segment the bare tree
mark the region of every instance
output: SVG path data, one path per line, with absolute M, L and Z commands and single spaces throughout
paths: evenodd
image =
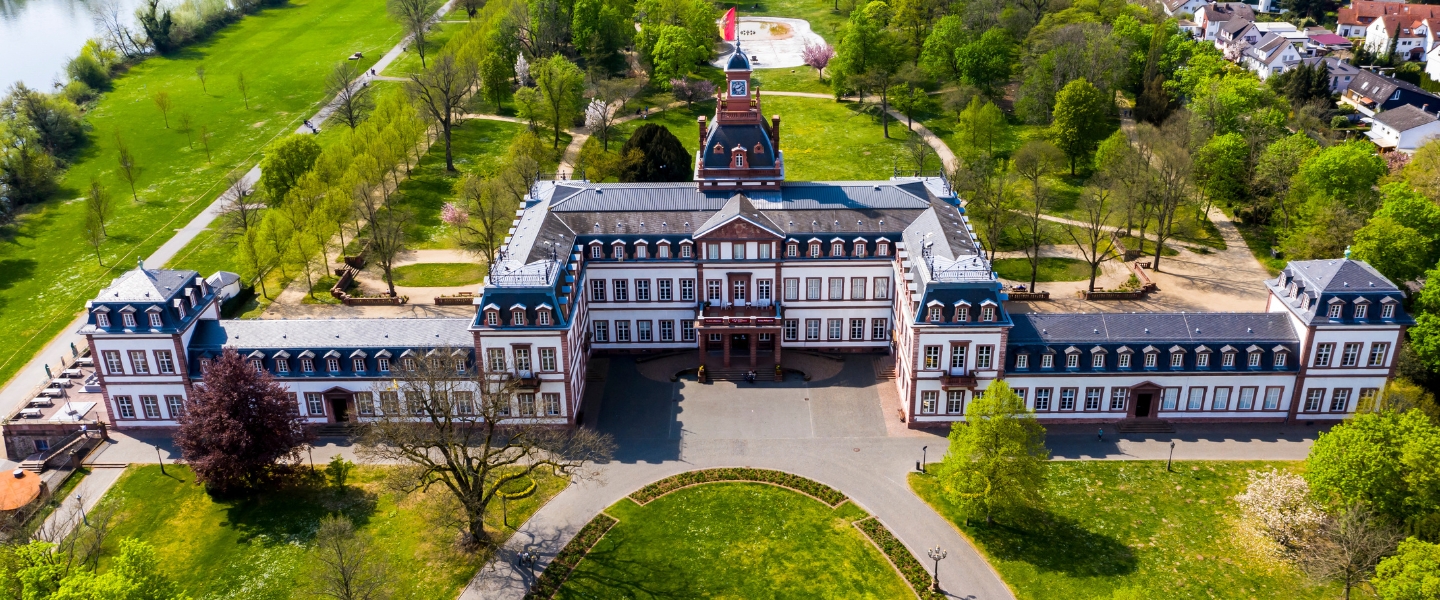
M 908 136 L 902 145 L 901 153 L 909 163 L 913 164 L 917 175 L 925 173 L 926 164 L 932 164 L 936 156 L 934 149 L 919 133 Z
M 134 37 L 133 33 L 127 25 L 131 17 L 118 0 L 103 0 L 93 6 L 93 16 L 97 31 L 101 32 L 105 41 L 118 50 L 127 58 L 132 58 L 139 55 L 143 51 L 143 47 Z
M 1014 218 L 1012 181 L 1015 174 L 1008 168 L 1008 160 L 995 158 L 983 152 L 974 158 L 961 160 L 961 164 L 951 176 L 954 187 L 970 198 L 967 207 L 979 222 L 988 259 L 993 261 L 995 253 L 1000 245 L 1003 233 Z
M 367 534 L 357 531 L 352 522 L 342 514 L 322 518 L 315 539 L 313 582 L 316 594 L 337 600 L 381 600 L 390 596 L 386 588 L 388 582 L 387 567 L 374 547 L 373 542 Z
M 514 217 L 518 204 L 499 179 L 486 180 L 467 173 L 457 185 L 459 202 L 446 205 L 442 212 L 442 220 L 456 228 L 456 240 L 460 247 L 483 256 L 487 264 L 494 264 L 496 251 Z
M 101 223 L 94 212 L 87 210 L 84 220 L 82 233 L 87 244 L 91 245 L 97 260 L 97 264 L 104 266 L 100 250 L 105 237 Z
M 335 113 L 353 130 L 374 106 L 370 94 L 371 88 L 361 80 L 363 73 L 356 64 L 350 61 L 338 62 L 327 78 L 327 94 L 335 98 Z
M 202 92 L 208 93 L 208 89 L 206 87 L 206 70 L 203 63 L 196 66 L 195 70 L 195 74 L 202 84 Z
M 152 100 L 161 112 L 166 128 L 169 129 L 168 120 L 168 113 L 172 107 L 171 99 L 168 92 L 162 90 L 157 92 L 152 96 Z
M 574 476 L 586 475 L 585 466 L 594 461 L 609 459 L 614 445 L 609 437 L 586 428 L 567 430 L 545 422 L 544 416 L 561 414 L 561 406 L 536 406 L 534 393 L 519 394 L 521 365 L 505 364 L 502 354 L 492 360 L 468 361 L 470 350 L 439 348 L 418 359 L 404 363 L 394 384 L 379 384 L 380 409 L 376 418 L 366 424 L 360 447 L 361 455 L 372 460 L 408 464 L 402 489 L 423 492 L 436 485 L 449 492 L 459 507 L 464 528 L 462 540 L 470 548 L 494 543 L 483 522 L 486 510 L 507 483 L 544 472 Z
M 225 196 L 229 199 L 221 208 L 222 235 L 232 240 L 244 236 L 259 223 L 263 216 L 264 204 L 253 193 L 253 185 L 245 179 L 246 172 L 236 168 L 226 174 L 228 185 Z
M 406 231 L 412 220 L 411 214 L 407 211 L 392 205 L 386 201 L 388 194 L 376 194 L 370 185 L 359 185 L 355 192 L 355 209 L 367 224 L 369 233 L 367 257 L 380 270 L 388 288 L 389 295 L 394 298 L 397 294 L 393 281 L 393 270 L 395 261 L 407 247 Z
M 98 179 L 91 177 L 88 193 L 85 199 L 86 215 L 94 215 L 96 223 L 100 230 L 102 236 L 109 236 L 106 227 L 106 223 L 114 213 L 113 200 L 111 196 Z
M 1316 534 L 1305 543 L 1298 556 L 1299 564 L 1308 575 L 1316 580 L 1334 582 L 1344 585 L 1344 599 L 1349 600 L 1352 588 L 1368 580 L 1380 560 L 1392 552 L 1403 537 L 1400 531 L 1364 506 L 1358 503 L 1339 510 L 1337 514 L 1330 515 L 1321 524 Z
M 118 171 L 122 179 L 128 183 L 132 190 L 132 199 L 138 203 L 138 193 L 135 186 L 141 170 L 136 161 L 134 156 L 128 148 L 120 134 L 116 132 L 115 137 L 117 149 L 117 161 Z
M 236 77 L 237 89 L 241 94 L 246 109 L 249 110 L 248 99 L 248 83 L 243 72 L 238 72 Z
M 1160 128 L 1139 128 L 1142 144 L 1150 149 L 1154 185 L 1152 190 L 1156 220 L 1155 232 L 1156 244 L 1152 268 L 1159 272 L 1164 244 L 1172 236 L 1175 218 L 1180 206 L 1189 198 L 1191 175 L 1193 167 L 1189 145 L 1190 131 L 1188 113 L 1183 110 L 1175 112 Z
M 432 20 L 440 7 L 438 0 L 387 0 L 387 11 L 391 18 L 402 26 L 403 31 L 412 37 L 412 44 L 421 60 L 422 69 L 426 67 L 427 39 L 427 30 Z
M 445 146 L 446 169 L 450 172 L 456 172 L 453 161 L 451 136 L 452 130 L 464 112 L 466 99 L 478 80 L 478 68 L 473 60 L 457 58 L 453 53 L 446 53 L 438 57 L 435 66 L 411 75 L 407 87 L 411 96 L 420 106 L 440 127 Z
M 1085 189 L 1081 194 L 1080 203 L 1083 213 L 1083 227 L 1066 227 L 1066 231 L 1081 253 L 1089 267 L 1090 273 L 1088 291 L 1095 292 L 1095 282 L 1100 265 L 1115 257 L 1113 245 L 1107 239 L 1110 232 L 1108 225 L 1113 209 L 1111 205 L 1111 191 L 1102 185 Z
M 197 136 L 201 142 L 207 156 L 207 163 L 211 161 L 211 157 L 209 144 L 211 133 L 206 125 L 201 125 Z
M 193 131 L 192 118 L 189 113 L 183 112 L 179 114 L 180 130 L 186 134 L 187 138 L 187 148 L 193 148 L 193 139 L 190 133 Z
M 1049 204 L 1049 192 L 1046 188 L 1043 179 L 1044 175 L 1056 169 L 1064 160 L 1064 154 L 1051 143 L 1041 140 L 1036 140 L 1027 143 L 1018 150 L 1014 158 L 1014 166 L 1016 173 L 1031 183 L 1031 200 L 1027 205 L 1021 221 L 1021 226 L 1028 242 L 1025 252 L 1031 268 L 1030 289 L 1033 291 L 1037 282 L 1040 259 L 1040 247 L 1044 239 L 1044 225 L 1043 212 Z

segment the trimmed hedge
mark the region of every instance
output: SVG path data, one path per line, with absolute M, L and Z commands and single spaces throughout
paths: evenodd
M 844 494 L 828 486 L 806 478 L 780 471 L 764 469 L 734 467 L 707 469 L 683 473 L 654 482 L 629 495 L 637 504 L 644 505 L 659 497 L 684 487 L 700 484 L 727 481 L 757 482 L 771 484 L 791 489 L 811 496 L 834 508 L 848 499 Z
M 555 595 L 574 569 L 608 530 L 616 524 L 617 520 L 603 513 L 599 513 L 579 531 L 576 535 L 555 557 L 537 579 L 530 592 L 525 595 L 525 599 L 549 599 Z
M 526 477 L 526 481 L 528 481 L 528 485 L 524 486 L 521 490 L 514 492 L 507 492 L 502 489 L 497 492 L 499 496 L 508 500 L 513 500 L 523 498 L 529 495 L 535 491 L 537 487 L 537 483 L 533 478 Z M 512 483 L 519 480 L 512 480 Z
M 920 598 L 927 600 L 943 600 L 945 595 L 932 590 L 933 577 L 905 546 L 882 524 L 873 517 L 854 522 L 854 525 L 867 535 L 876 546 L 880 548 L 910 584 Z

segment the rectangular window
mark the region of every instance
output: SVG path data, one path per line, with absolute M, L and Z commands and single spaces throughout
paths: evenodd
M 1286 367 L 1287 361 L 1287 353 L 1282 351 L 1278 351 L 1274 354 L 1273 365 L 1276 369 Z
M 789 341 L 794 341 L 798 339 L 798 319 L 785 319 L 783 322 L 783 330 L 784 340 Z
M 1103 392 L 1103 388 L 1087 388 L 1085 399 L 1085 406 L 1084 410 L 1089 411 L 1100 411 Z
M 153 327 L 158 328 L 163 326 L 161 316 L 159 312 L 152 312 L 148 314 L 149 320 L 149 324 Z
M 866 279 L 857 277 L 850 279 L 850 300 L 866 300 Z
M 472 415 L 475 411 L 474 401 L 472 392 L 464 391 L 457 391 L 453 393 L 455 412 L 460 415 Z
M 159 405 L 157 397 L 153 395 L 141 395 L 140 398 L 145 417 L 149 419 L 157 419 L 161 417 Z
M 324 409 L 323 394 L 312 392 L 306 392 L 304 395 L 309 413 L 311 415 L 319 416 L 324 414 Z
M 940 366 L 940 357 L 941 347 L 936 345 L 924 346 L 924 369 L 938 369 Z
M 546 416 L 559 416 L 561 411 L 560 400 L 560 394 L 556 393 L 545 393 L 541 395 Z
M 1028 369 L 1028 354 L 1018 354 L 1016 357 L 1016 369 L 1019 370 Z
M 1335 304 L 1331 304 L 1328 308 L 1328 312 L 1327 317 L 1331 319 L 1337 319 L 1341 318 L 1342 306 L 1337 303 Z
M 177 419 L 185 414 L 183 397 L 178 395 L 166 395 L 165 399 L 170 418 Z
M 377 369 L 382 373 L 390 371 L 390 359 L 385 357 L 381 357 L 377 359 Z M 287 368 L 288 371 L 288 365 Z
M 821 300 L 821 288 L 822 282 L 820 278 L 806 278 L 806 300 Z
M 1367 366 L 1377 367 L 1384 366 L 1386 358 L 1388 355 L 1389 343 L 1378 342 L 1371 344 L 1371 350 L 1367 362 Z
M 1110 411 L 1122 411 L 1126 410 L 1126 403 L 1128 399 L 1128 388 L 1112 388 L 1110 407 Z
M 513 347 L 516 372 L 527 373 L 533 372 L 531 359 L 530 348 L 526 347 Z
M 860 318 L 858 319 L 850 319 L 850 340 L 865 340 L 865 319 Z
M 691 342 L 696 341 L 696 336 L 694 326 L 694 321 L 687 319 L 681 321 L 681 332 L 682 336 L 681 340 L 685 342 Z
M 541 371 L 552 372 L 557 370 L 556 348 L 541 348 L 540 353 Z
M 275 358 L 275 363 L 276 373 L 285 374 L 289 372 L 289 366 L 288 359 L 284 358 Z
M 1354 312 L 1354 319 L 1364 319 L 1367 317 L 1368 309 L 1368 305 L 1363 304 L 1355 305 Z
M 651 289 L 650 284 L 652 283 L 647 279 L 640 279 L 635 281 L 636 301 L 650 301 L 651 297 L 650 293 Z
M 1105 366 L 1105 354 L 1101 353 L 1093 353 L 1092 356 L 1092 369 L 1103 369 Z
M 1237 404 L 1237 409 L 1242 410 L 1249 410 L 1253 409 L 1257 388 L 1253 387 L 1241 387 Z
M 1376 388 L 1362 388 L 1357 399 L 1356 410 L 1373 410 L 1375 406 L 1374 402 L 1379 390 Z
M 994 346 L 977 346 L 977 352 L 976 369 L 991 369 L 993 360 Z
M 681 301 L 695 301 L 695 280 L 691 279 L 682 279 L 680 283 L 681 293 Z
M 1118 368 L 1129 368 L 1131 365 L 1132 353 L 1126 352 L 1118 355 L 1117 363 Z
M 1061 393 L 1059 410 L 1064 411 L 1073 411 L 1075 407 L 1077 388 L 1062 388 Z
M 657 299 L 660 301 L 673 301 L 673 281 L 669 279 L 661 279 L 657 281 Z
M 520 416 L 525 417 L 531 417 L 536 416 L 536 412 L 535 397 L 533 393 L 521 393 L 516 395 L 519 402 Z
M 1330 366 L 1330 360 L 1334 350 L 1335 343 L 1323 343 L 1317 345 L 1315 354 L 1314 365 L 1318 367 L 1326 367 Z
M 1189 392 L 1187 410 L 1199 410 L 1203 408 L 1203 404 L 1206 388 L 1202 387 L 1190 387 Z
M 1333 390 L 1332 397 L 1329 409 L 1330 412 L 1347 412 L 1352 389 L 1346 388 L 1338 388 Z
M 1050 402 L 1052 393 L 1052 389 L 1048 388 L 1037 388 L 1035 392 L 1035 404 L 1034 409 L 1037 411 L 1046 411 L 1050 410 Z
M 1262 352 L 1253 352 L 1248 355 L 1248 367 L 1255 368 L 1260 366 L 1262 358 Z
M 1211 410 L 1228 410 L 1231 391 L 1230 387 L 1216 387 L 1213 393 L 1212 398 Z
M 352 360 L 352 370 L 358 373 L 363 373 L 366 369 L 366 363 L 365 358 L 357 357 Z
M 828 297 L 829 300 L 844 300 L 844 290 L 845 278 L 834 277 L 836 278 L 829 278 L 828 283 L 829 292 Z
M 635 259 L 644 259 L 648 258 L 648 247 L 643 244 L 637 244 L 635 250 Z
M 156 350 L 155 355 L 157 364 L 158 372 L 162 374 L 175 374 L 175 367 L 171 351 L 167 350 Z
M 121 417 L 131 419 L 135 418 L 135 413 L 132 398 L 127 395 L 114 396 L 115 402 L 118 408 Z
M 1071 353 L 1066 355 L 1066 368 L 1071 369 L 1078 368 L 1079 361 L 1079 357 L 1080 357 L 1078 353 Z
M 718 260 L 721 258 L 720 247 L 720 243 L 708 243 L 706 246 L 706 259 L 711 260 Z
M 732 252 L 732 259 L 737 260 L 744 260 L 746 257 L 746 245 L 742 242 L 733 243 Z
M 963 373 L 963 370 L 966 366 L 966 355 L 967 347 L 960 344 L 952 344 L 950 355 L 951 358 L 949 366 L 952 372 Z
M 770 242 L 760 242 L 757 247 L 758 253 L 757 258 L 763 260 L 767 260 L 771 258 L 771 253 L 772 247 Z
M 1054 354 L 1043 354 L 1041 357 L 1041 369 L 1052 369 L 1054 364 Z
M 1176 410 L 1178 403 L 1178 399 L 1180 392 L 1180 388 L 1164 388 L 1162 395 L 1162 410 Z
M 630 331 L 630 321 L 626 320 L 617 320 L 615 323 L 615 338 L 616 342 L 631 342 Z
M 1184 354 L 1182 353 L 1176 352 L 1171 354 L 1171 358 L 1170 365 L 1171 368 L 1182 368 L 1184 363 Z
M 995 321 L 996 315 L 996 309 L 992 306 L 983 306 L 981 310 L 981 320 L 984 322 L 991 322 Z
M 674 320 L 663 320 L 659 322 L 660 341 L 665 342 L 674 342 Z
M 1393 304 L 1386 304 L 1382 305 L 1381 318 L 1384 319 L 1391 319 L 1394 317 L 1395 307 Z
M 394 391 L 379 391 L 380 405 L 380 411 L 384 414 L 400 414 L 399 399 L 398 393 Z
M 820 319 L 806 319 L 806 340 L 820 340 Z
M 667 259 L 671 257 L 670 247 L 668 243 L 662 243 L 657 246 L 657 258 L 662 259 Z
M 732 281 L 732 293 L 731 298 L 737 305 L 748 299 L 747 298 L 747 281 L 744 279 L 736 279 Z
M 933 414 L 936 412 L 938 401 L 938 391 L 921 391 L 922 403 L 922 413 L 927 414 Z
M 591 300 L 597 302 L 603 302 L 606 298 L 606 281 L 597 279 L 598 280 L 591 280 Z
M 122 323 L 125 328 L 134 328 L 137 326 L 134 314 L 129 312 L 125 312 L 127 313 L 122 313 Z
M 613 280 L 613 299 L 616 301 L 628 301 L 628 281 L 623 279 Z
M 1281 395 L 1283 390 L 1281 387 L 1268 387 L 1265 394 L 1263 407 L 1267 410 L 1274 410 L 1278 409 Z
M 119 351 L 107 350 L 101 354 L 103 354 L 107 374 L 115 375 L 124 374 L 123 364 Z
M 133 350 L 129 352 L 132 369 L 134 374 L 149 374 L 148 362 L 145 351 Z
M 1157 366 L 1158 358 L 1158 354 L 1153 352 L 1146 352 L 1145 357 L 1144 368 L 1154 368 Z
M 890 277 L 875 277 L 873 280 L 873 299 L 880 300 L 884 300 L 889 298 L 890 281 Z
M 889 339 L 888 319 L 884 318 L 876 318 L 871 320 L 871 340 L 885 340 Z
M 1360 351 L 1362 343 L 1346 343 L 1343 348 L 1341 367 L 1353 367 L 1358 365 Z
M 1199 352 L 1196 356 L 1196 367 L 1200 368 L 1204 368 L 1209 366 L 1210 354 L 1209 352 Z
M 1222 356 L 1222 367 L 1229 368 L 1234 367 L 1236 352 L 1225 352 Z
M 637 340 L 641 342 L 649 342 L 653 341 L 652 332 L 652 322 L 648 320 L 641 320 L 636 322 L 636 326 Z
M 722 284 L 720 280 L 716 279 L 706 280 L 707 291 L 706 300 L 715 303 L 723 302 L 722 293 Z
M 609 322 L 605 320 L 596 320 L 593 325 L 593 337 L 595 342 L 604 343 L 609 342 Z
M 362 415 L 374 415 L 374 397 L 372 392 L 356 392 L 355 397 L 358 412 Z
M 843 339 L 843 319 L 833 318 L 827 320 L 827 339 L 832 340 L 839 340 Z
M 1324 396 L 1324 389 L 1309 389 L 1307 391 L 1304 409 L 1307 412 L 1318 412 L 1321 408 Z
M 790 301 L 799 300 L 799 278 L 787 278 L 783 280 L 784 288 L 784 300 Z
M 590 258 L 595 259 L 599 259 L 603 258 L 603 249 L 601 245 L 597 242 L 590 246 Z
M 488 370 L 495 373 L 507 371 L 506 364 L 505 351 L 501 348 L 492 348 L 487 349 L 488 365 Z
M 340 362 L 338 358 L 332 357 L 327 359 L 327 370 L 330 372 L 336 372 L 340 371 Z
M 411 414 L 416 415 L 424 414 L 425 410 L 425 404 L 424 393 L 412 391 L 408 391 L 404 393 L 406 406 Z
M 773 299 L 772 291 L 773 281 L 769 279 L 761 279 L 756 281 L 756 300 L 769 301 Z M 761 246 L 765 248 L 769 246 Z
M 947 394 L 946 412 L 950 414 L 962 414 L 964 410 L 964 403 L 965 391 L 961 390 L 949 390 Z
M 681 258 L 692 258 L 692 245 L 687 243 L 682 243 L 680 247 L 680 254 Z

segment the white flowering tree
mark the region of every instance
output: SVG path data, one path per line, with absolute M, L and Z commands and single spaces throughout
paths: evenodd
M 515 67 L 515 72 L 518 84 L 521 86 L 528 86 L 530 83 L 530 66 L 523 53 L 517 53 L 517 57 Z
M 1246 518 L 1265 535 L 1287 550 L 1292 551 L 1298 549 L 1305 537 L 1325 520 L 1325 515 L 1311 499 L 1309 486 L 1305 479 L 1299 475 L 1273 469 L 1265 472 L 1251 472 L 1246 490 L 1235 497 Z
M 593 136 L 599 139 L 606 150 L 608 150 L 608 143 L 614 128 L 617 122 L 616 117 L 620 104 L 607 102 L 599 97 L 594 97 L 585 109 L 585 128 Z

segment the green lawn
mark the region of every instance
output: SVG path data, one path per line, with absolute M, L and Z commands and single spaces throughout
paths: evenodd
M 62 181 L 58 199 L 28 210 L 16 224 L 0 229 L 0 339 L 7 341 L 0 355 L 0 380 L 5 380 L 72 319 L 76 312 L 103 286 L 162 244 L 221 192 L 226 170 L 254 165 L 264 144 L 293 129 L 322 103 L 324 77 L 333 65 L 355 51 L 364 51 L 367 66 L 399 38 L 398 27 L 387 19 L 383 3 L 336 0 L 294 0 L 286 5 L 261 11 L 172 56 L 148 58 L 114 82 L 114 87 L 87 116 L 91 144 L 79 152 Z M 102 251 L 104 267 L 99 266 L 91 249 L 79 240 L 84 208 L 78 198 L 96 176 L 116 199 L 117 209 Z M 137 184 L 140 202 L 132 203 L 130 187 L 116 176 L 116 132 L 120 133 L 141 168 Z M 187 146 L 186 135 L 178 129 L 180 113 L 189 113 L 197 133 L 201 125 L 210 130 L 210 162 L 200 142 Z M 151 96 L 160 89 L 168 92 L 173 108 L 169 118 L 172 128 L 166 129 Z M 236 85 L 241 72 L 248 82 L 250 105 L 247 110 Z M 202 63 L 207 71 L 206 92 L 194 72 Z
M 217 501 L 206 494 L 185 466 L 167 465 L 168 476 L 161 474 L 158 466 L 131 467 L 107 495 L 120 503 L 117 522 L 106 541 L 106 551 L 113 552 L 122 538 L 133 537 L 152 543 L 167 574 L 178 581 L 183 591 L 195 598 L 307 598 L 309 547 L 320 517 L 341 512 L 375 538 L 374 548 L 386 559 L 395 599 L 425 600 L 455 596 L 485 560 L 486 554 L 464 554 L 453 547 L 455 532 L 444 527 L 433 501 L 412 497 L 396 498 L 383 486 L 384 467 L 359 467 L 344 492 L 318 485 L 302 485 L 249 499 Z M 545 477 L 532 496 L 508 502 L 510 524 L 519 524 L 568 484 L 561 478 Z M 502 526 L 501 506 L 497 502 L 486 519 L 498 531 Z
M 1082 260 L 1070 258 L 1050 257 L 1042 257 L 1039 262 L 1036 282 L 1060 282 L 1089 280 L 1089 265 Z M 993 261 L 993 268 L 1001 278 L 1016 281 L 1029 282 L 1031 266 L 1027 258 L 1008 258 Z
M 478 283 L 483 280 L 486 273 L 485 265 L 477 263 L 423 263 L 401 266 L 393 270 L 395 286 L 414 287 L 451 287 Z
M 948 518 L 979 547 L 1020 600 L 1056 599 L 1229 598 L 1283 598 L 1295 600 L 1339 597 L 1335 586 L 1311 587 L 1294 567 L 1255 555 L 1237 540 L 1238 509 L 1231 499 L 1245 488 L 1248 470 L 1299 469 L 1299 462 L 1180 462 L 1167 474 L 1164 461 L 1057 461 L 1049 463 L 1049 484 L 1044 494 L 1046 508 L 1015 519 L 1013 523 L 985 526 L 980 518 L 967 525 L 952 505 L 943 498 L 934 477 L 912 473 L 910 483 L 915 492 Z
M 430 65 L 448 41 L 467 26 L 464 22 L 441 22 L 433 27 L 427 38 L 426 66 Z M 419 72 L 422 67 L 419 54 L 415 52 L 413 46 L 406 50 L 380 74 L 384 76 L 405 77 L 412 73 Z
M 761 91 L 763 101 L 765 91 L 793 91 L 832 94 L 828 78 L 822 83 L 814 70 L 809 67 L 803 66 L 794 68 L 756 69 L 753 73 L 753 81 L 758 82 L 757 88 Z
M 627 497 L 605 511 L 620 521 L 592 549 L 560 591 L 557 598 L 655 598 L 678 597 L 747 598 L 912 598 L 916 597 L 883 555 L 850 523 L 867 515 L 848 501 L 833 509 L 810 497 L 786 489 L 759 483 L 713 483 L 682 489 L 641 506 Z
M 449 173 L 445 169 L 443 141 L 435 142 L 412 172 L 401 184 L 393 202 L 412 211 L 415 219 L 407 232 L 407 239 L 414 248 L 445 248 L 451 245 L 445 235 L 440 213 L 444 204 L 454 198 L 454 186 L 465 172 L 487 175 L 494 173 L 505 158 L 505 151 L 514 137 L 524 131 L 525 125 L 502 121 L 475 119 L 461 123 L 452 133 L 452 151 L 457 173 Z M 548 170 L 555 169 L 552 163 L 542 167 Z

